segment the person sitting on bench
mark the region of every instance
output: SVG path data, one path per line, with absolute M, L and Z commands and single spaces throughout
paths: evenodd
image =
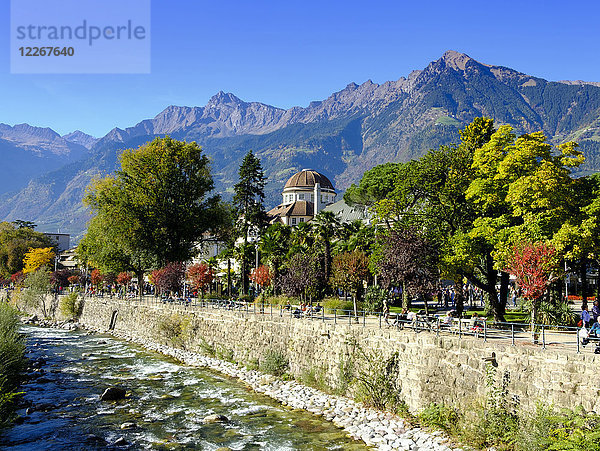
M 589 335 L 592 337 L 600 338 L 600 322 L 597 322 L 600 320 L 600 316 L 595 323 L 592 326 L 589 332 Z

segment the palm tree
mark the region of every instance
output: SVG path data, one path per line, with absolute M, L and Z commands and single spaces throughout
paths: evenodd
M 281 266 L 290 246 L 289 244 L 291 232 L 290 227 L 285 225 L 280 222 L 276 222 L 267 228 L 261 237 L 259 243 L 259 248 L 263 257 L 264 263 L 268 264 L 272 271 L 272 280 L 275 281 L 278 275 Z
M 340 239 L 335 244 L 334 253 L 349 252 L 360 250 L 369 253 L 371 246 L 375 239 L 375 231 L 374 227 L 367 226 L 361 220 L 356 220 L 351 223 L 344 223 L 339 233 Z
M 331 268 L 331 253 L 332 241 L 337 235 L 340 228 L 340 223 L 335 214 L 330 211 L 320 211 L 315 217 L 311 223 L 313 226 L 313 233 L 315 238 L 315 242 L 319 243 L 323 246 L 324 256 L 324 263 L 323 267 L 324 271 L 325 279 L 329 280 Z
M 294 255 L 298 253 L 304 253 L 308 252 L 311 248 L 314 241 L 312 233 L 312 227 L 310 223 L 302 222 L 292 229 L 290 245 L 287 255 L 288 260 Z

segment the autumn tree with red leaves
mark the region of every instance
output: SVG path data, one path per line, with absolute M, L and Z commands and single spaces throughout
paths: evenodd
M 126 286 L 130 283 L 132 279 L 132 275 L 128 272 L 119 272 L 116 278 L 116 283 L 122 286 Z
M 163 294 L 167 292 L 176 293 L 181 292 L 182 290 L 185 273 L 185 269 L 182 263 L 175 262 L 167 264 L 164 268 L 152 271 L 151 276 L 151 281 L 155 286 L 159 294 Z
M 439 278 L 438 262 L 439 250 L 424 234 L 417 229 L 412 227 L 393 229 L 383 237 L 384 241 L 379 251 L 374 258 L 375 265 L 380 275 L 380 279 L 384 287 L 401 286 L 403 293 L 403 307 L 409 308 L 409 296 L 422 296 L 426 299 L 427 294 L 434 290 Z M 462 312 L 462 302 L 457 309 L 459 316 Z M 427 303 L 425 305 L 427 311 Z
M 514 245 L 510 256 L 507 263 L 507 272 L 515 276 L 516 282 L 522 290 L 523 296 L 531 302 L 531 325 L 535 340 L 535 327 L 538 312 L 542 298 L 550 284 L 556 280 L 555 253 L 555 249 L 544 243 L 539 242 L 537 243 L 526 243 Z
M 79 284 L 81 280 L 81 276 L 78 274 L 73 274 L 67 278 L 68 282 L 72 285 Z
M 252 270 L 250 277 L 250 279 L 262 288 L 264 288 L 270 285 L 272 280 L 271 276 L 271 272 L 268 266 L 265 265 L 261 265 L 257 268 Z
M 276 287 L 286 294 L 292 296 L 298 296 L 305 301 L 321 294 L 324 290 L 326 282 L 319 258 L 315 253 L 299 253 L 292 256 L 287 263 L 285 269 L 279 273 L 275 281 Z
M 212 268 L 204 263 L 198 263 L 189 267 L 187 272 L 187 276 L 193 289 L 201 291 L 203 298 L 207 286 L 210 286 L 214 279 L 214 274 Z
M 94 269 L 91 273 L 91 284 L 97 288 L 102 284 L 104 280 L 104 276 L 102 274 L 99 269 Z
M 70 284 L 69 278 L 74 274 L 70 269 L 61 269 L 51 273 L 50 280 L 51 283 L 55 288 L 66 287 Z
M 10 279 L 13 284 L 16 285 L 20 285 L 23 281 L 25 278 L 25 276 L 23 272 L 21 271 L 19 271 L 11 275 Z

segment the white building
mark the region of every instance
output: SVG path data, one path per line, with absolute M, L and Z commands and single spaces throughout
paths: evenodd
M 316 171 L 308 169 L 305 169 L 291 176 L 284 187 L 282 194 L 283 199 L 282 203 L 268 212 L 268 214 L 272 219 L 271 223 L 278 220 L 286 225 L 295 226 L 302 222 L 308 222 L 328 205 L 335 203 L 336 192 L 330 180 L 325 176 Z
M 50 238 L 53 244 L 57 248 L 58 252 L 62 252 L 68 250 L 70 247 L 70 235 L 62 233 L 48 233 L 44 232 L 44 235 Z

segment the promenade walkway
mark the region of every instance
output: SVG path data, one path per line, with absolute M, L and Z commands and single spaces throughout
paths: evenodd
M 243 317 L 254 315 L 266 316 L 275 321 L 317 321 L 354 327 L 387 329 L 396 328 L 416 333 L 426 333 L 439 335 L 452 335 L 460 338 L 469 337 L 486 341 L 500 342 L 508 345 L 555 350 L 560 349 L 570 353 L 593 353 L 598 342 L 593 338 L 587 346 L 583 346 L 578 327 L 572 327 L 537 325 L 537 343 L 534 342 L 529 324 L 517 323 L 491 323 L 484 321 L 475 322 L 471 319 L 454 319 L 451 324 L 444 324 L 444 316 L 428 315 L 418 315 L 415 321 L 396 320 L 396 314 L 391 314 L 387 321 L 381 312 L 369 313 L 360 310 L 356 316 L 353 311 L 343 310 L 324 310 L 308 313 L 299 313 L 297 305 L 287 309 L 285 306 L 216 300 L 193 299 L 189 300 L 167 300 L 145 295 L 142 299 L 138 298 L 127 299 L 127 302 L 156 306 L 172 305 L 174 308 L 198 313 L 225 310 L 235 313 Z

